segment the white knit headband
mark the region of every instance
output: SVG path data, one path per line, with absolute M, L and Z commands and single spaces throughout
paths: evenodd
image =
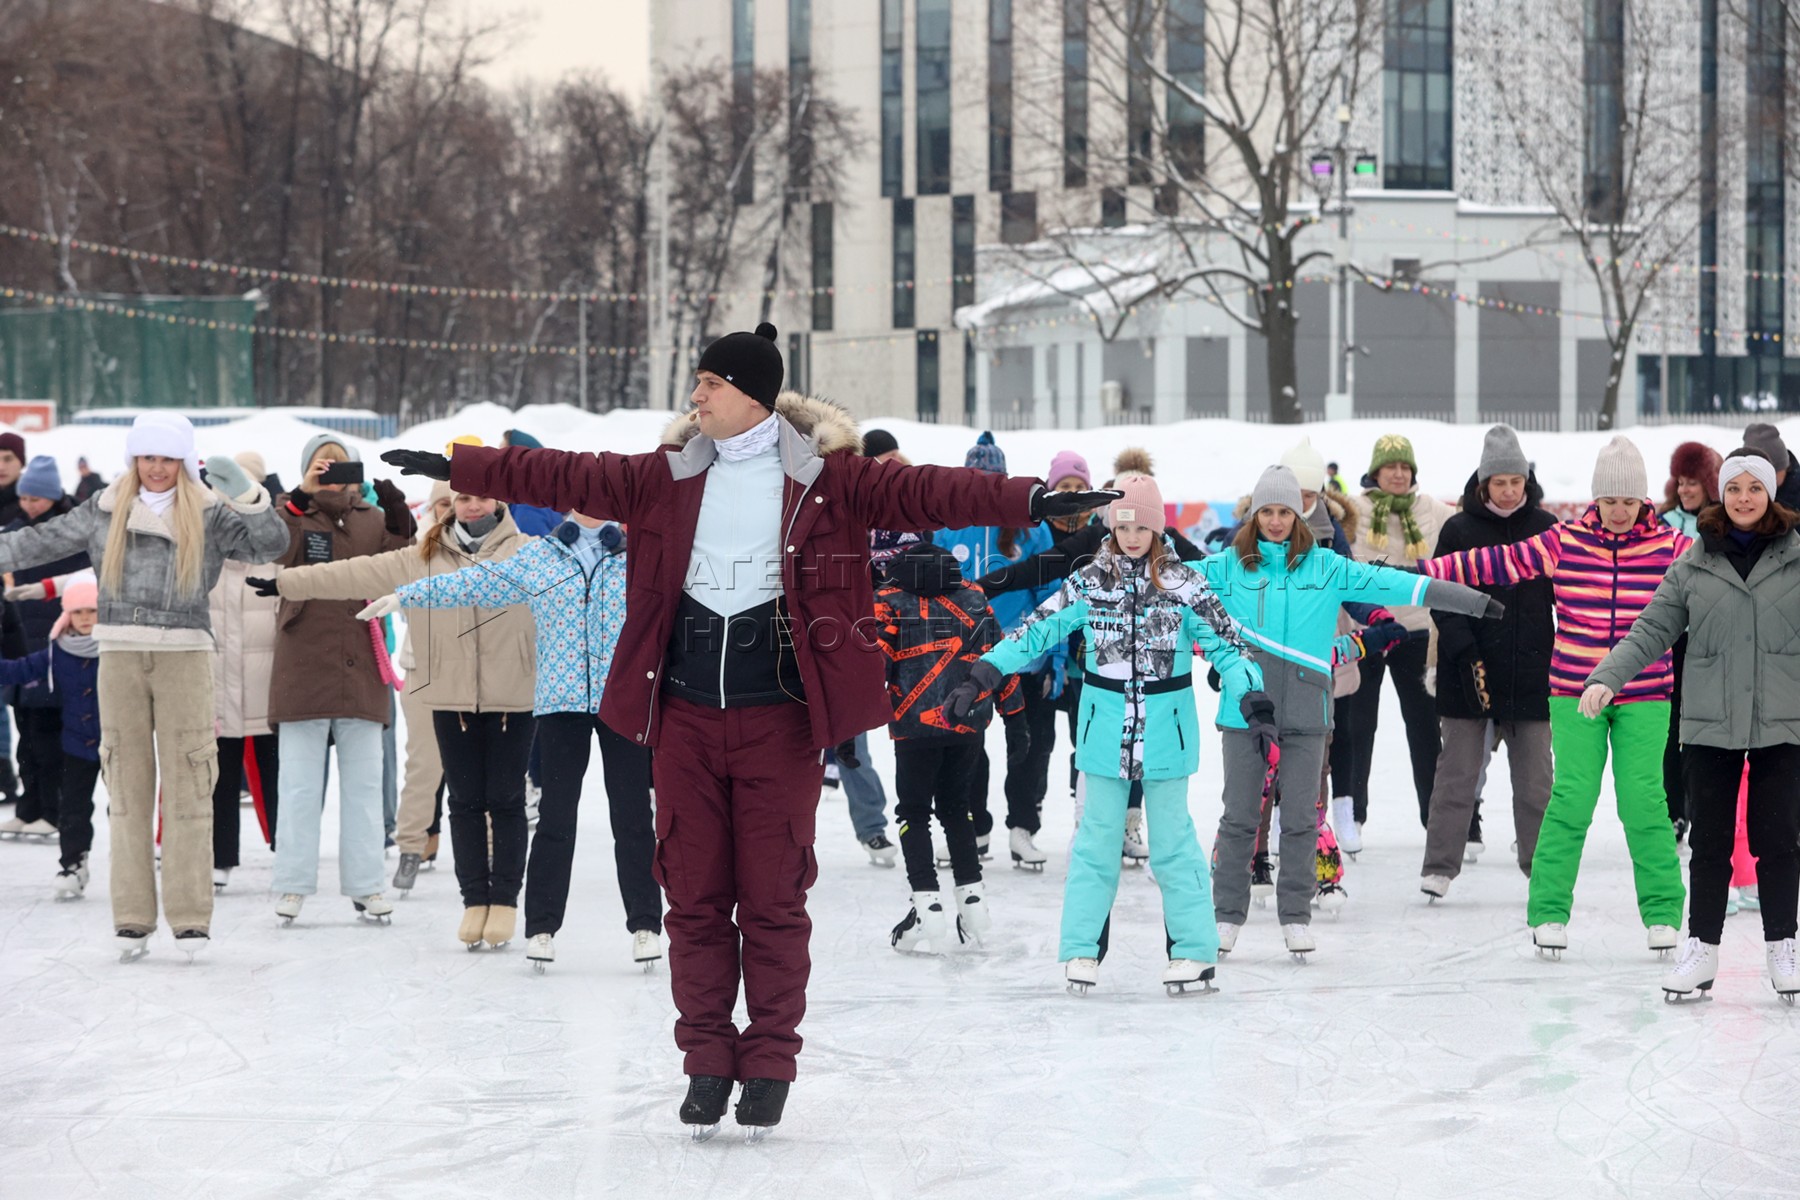
M 1718 480 L 1718 494 L 1723 496 L 1726 483 L 1742 474 L 1748 474 L 1759 481 L 1772 498 L 1777 489 L 1776 470 L 1770 461 L 1759 455 L 1746 455 L 1726 458 L 1720 469 Z

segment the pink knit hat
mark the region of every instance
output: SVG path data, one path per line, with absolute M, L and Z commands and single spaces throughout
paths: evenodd
M 1166 517 L 1162 495 L 1156 481 L 1148 475 L 1128 475 L 1114 481 L 1113 487 L 1124 493 L 1121 497 L 1112 501 L 1107 510 L 1107 525 L 1115 529 L 1122 524 L 1140 524 L 1160 532 L 1166 527 Z
M 1057 453 L 1053 458 L 1046 479 L 1049 486 L 1053 488 L 1063 480 L 1071 477 L 1079 479 L 1085 488 L 1092 488 L 1092 477 L 1085 458 L 1072 450 L 1065 450 Z
M 97 578 L 92 570 L 84 570 L 69 575 L 63 580 L 61 594 L 62 614 L 51 629 L 50 637 L 53 641 L 66 630 L 69 624 L 69 614 L 76 610 L 97 608 Z

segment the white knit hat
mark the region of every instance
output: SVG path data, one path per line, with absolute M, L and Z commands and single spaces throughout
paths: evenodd
M 183 460 L 189 474 L 196 483 L 200 482 L 200 463 L 196 453 L 194 428 L 186 417 L 178 413 L 162 411 L 152 411 L 138 414 L 128 432 L 126 442 L 126 466 L 134 466 L 136 457 L 152 456 Z
M 1322 455 L 1311 445 L 1309 437 L 1303 437 L 1299 443 L 1281 456 L 1278 464 L 1290 468 L 1302 491 L 1320 492 L 1324 490 L 1326 471 Z
M 1648 495 L 1647 471 L 1641 454 L 1632 442 L 1620 434 L 1614 437 L 1599 453 L 1592 478 L 1592 494 L 1594 499 L 1606 497 L 1643 499 Z

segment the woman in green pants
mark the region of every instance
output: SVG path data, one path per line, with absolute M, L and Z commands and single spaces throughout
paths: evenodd
M 1651 951 L 1674 950 L 1685 897 L 1672 826 L 1668 823 L 1661 765 L 1669 724 L 1672 665 L 1667 650 L 1621 687 L 1616 701 L 1599 721 L 1582 718 L 1577 708 L 1589 676 L 1647 606 L 1674 561 L 1693 540 L 1661 522 L 1645 500 L 1647 474 L 1640 454 L 1628 440 L 1617 436 L 1600 453 L 1593 477 L 1594 504 L 1581 517 L 1519 542 L 1456 553 L 1420 563 L 1427 576 L 1492 587 L 1547 576 L 1553 581 L 1557 628 L 1552 657 L 1550 710 L 1555 778 L 1531 868 L 1528 916 L 1537 950 L 1556 956 L 1568 945 L 1567 926 L 1582 849 L 1595 812 L 1610 747 L 1617 803 L 1633 865 L 1639 911 Z

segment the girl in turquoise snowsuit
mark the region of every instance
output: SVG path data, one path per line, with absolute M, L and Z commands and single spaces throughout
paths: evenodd
M 1140 476 L 1119 484 L 1124 494 L 1108 508 L 1110 535 L 1091 563 L 1068 577 L 1060 589 L 979 662 L 965 685 L 971 703 L 981 688 L 1029 663 L 1079 630 L 1084 632 L 1084 688 L 1077 720 L 1077 765 L 1086 777 L 1086 806 L 1073 848 L 1065 892 L 1059 953 L 1072 984 L 1090 984 L 1097 978 L 1099 938 L 1117 891 L 1128 794 L 1132 781 L 1142 781 L 1151 863 L 1163 897 L 1165 923 L 1172 945 L 1166 983 L 1190 983 L 1209 977 L 1218 949 L 1208 870 L 1187 805 L 1187 779 L 1197 770 L 1200 729 L 1191 678 L 1192 647 L 1198 643 L 1223 680 L 1222 706 L 1235 710 L 1244 697 L 1261 689 L 1261 671 L 1249 658 L 1235 626 L 1197 571 L 1178 562 L 1164 540 L 1164 509 L 1154 480 Z

